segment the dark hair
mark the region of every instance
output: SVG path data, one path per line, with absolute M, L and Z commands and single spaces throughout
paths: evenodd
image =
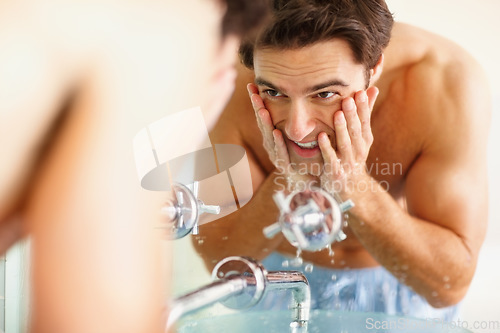
M 246 67 L 253 69 L 253 58 L 255 48 L 295 49 L 336 38 L 340 38 L 348 42 L 353 52 L 355 59 L 361 64 L 365 65 L 367 72 L 376 65 L 384 49 L 388 44 L 393 24 L 393 18 L 384 0 L 274 0 L 272 16 L 269 23 L 259 32 L 256 38 L 246 38 L 240 47 L 240 58 Z
M 234 34 L 240 36 L 252 36 L 252 34 L 265 20 L 268 16 L 268 12 L 270 11 L 269 0 L 219 0 L 227 8 L 222 22 L 222 37 L 226 36 L 230 34 Z

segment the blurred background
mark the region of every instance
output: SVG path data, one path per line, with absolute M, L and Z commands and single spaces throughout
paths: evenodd
M 397 21 L 409 23 L 444 36 L 456 42 L 474 56 L 483 67 L 489 78 L 492 95 L 493 110 L 488 151 L 489 155 L 490 202 L 489 211 L 489 227 L 486 240 L 482 249 L 476 274 L 469 291 L 462 305 L 460 320 L 468 322 L 470 328 L 475 321 L 483 327 L 473 330 L 480 333 L 500 332 L 500 326 L 495 330 L 487 322 L 494 321 L 500 324 L 500 266 L 497 261 L 500 256 L 500 172 L 500 152 L 497 147 L 500 143 L 500 68 L 500 21 L 497 16 L 500 11 L 500 0 L 477 0 L 472 2 L 463 0 L 422 0 L 418 1 L 386 0 Z M 12 248 L 5 256 L 0 258 L 0 330 L 9 333 L 25 332 L 27 315 L 29 270 L 29 242 L 23 242 Z M 180 294 L 206 283 L 210 280 L 209 274 L 192 249 L 190 238 L 185 238 L 174 242 L 174 294 Z

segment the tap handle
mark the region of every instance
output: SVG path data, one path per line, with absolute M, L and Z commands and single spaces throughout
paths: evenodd
M 200 200 L 198 200 L 198 205 L 200 213 L 207 213 L 216 215 L 220 214 L 221 209 L 220 206 L 216 205 L 206 205 Z
M 283 192 L 281 191 L 277 191 L 273 196 L 273 198 L 275 202 L 281 213 L 282 214 L 291 212 L 290 211 L 290 209 L 289 204 L 288 204 Z
M 270 239 L 277 235 L 282 229 L 281 224 L 280 222 L 276 222 L 264 228 L 263 227 L 263 232 L 266 238 Z
M 342 230 L 339 230 L 337 234 L 335 236 L 335 241 L 339 242 L 344 240 L 348 237 L 347 236 Z
M 345 201 L 339 204 L 339 205 L 341 212 L 345 212 L 351 209 L 355 206 L 354 202 L 350 199 L 349 199 Z
M 169 239 L 175 239 L 182 238 L 191 232 L 197 225 L 200 212 L 198 201 L 190 189 L 184 185 L 176 182 L 172 187 L 173 196 L 175 200 L 169 202 L 161 209 L 161 213 L 165 215 L 167 219 L 165 228 L 170 229 Z
M 161 213 L 167 217 L 170 221 L 175 220 L 178 216 L 179 213 L 176 206 L 173 206 L 170 202 L 169 204 L 161 208 Z
M 308 248 L 310 244 L 303 232 L 300 226 L 296 224 L 291 224 L 290 227 L 296 239 L 296 241 L 301 249 L 306 249 Z

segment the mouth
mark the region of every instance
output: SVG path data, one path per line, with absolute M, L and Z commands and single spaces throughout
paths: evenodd
M 301 148 L 304 149 L 313 149 L 317 147 L 318 147 L 318 141 L 313 141 L 305 143 L 299 143 L 301 142 L 292 141 Z
M 293 150 L 294 151 L 296 155 L 300 156 L 302 158 L 315 158 L 320 152 L 319 145 L 317 140 L 313 141 L 307 142 L 303 142 L 291 141 Z

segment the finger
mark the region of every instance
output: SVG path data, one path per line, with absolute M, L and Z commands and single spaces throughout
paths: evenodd
M 258 93 L 258 88 L 253 84 L 251 83 L 247 85 L 247 88 L 257 120 L 259 128 L 263 136 L 265 149 L 274 151 L 274 139 L 272 133 L 274 126 L 270 114 L 266 108 L 264 103 L 262 99 Z
M 285 141 L 284 139 L 281 131 L 277 129 L 275 129 L 272 133 L 273 135 L 275 147 L 276 157 L 276 162 L 279 166 L 284 167 L 288 166 L 290 162 L 289 160 L 289 156 Z
M 258 114 L 260 109 L 265 109 L 265 107 L 264 103 L 260 97 L 259 94 L 258 89 L 256 85 L 252 83 L 248 83 L 250 84 L 247 84 L 247 89 L 252 106 L 256 116 L 259 127 L 261 129 L 262 125 L 261 119 Z
M 379 94 L 379 90 L 378 88 L 373 86 L 373 87 L 368 88 L 366 91 L 368 99 L 369 107 L 370 111 L 373 110 L 374 105 L 377 98 Z
M 332 191 L 331 184 L 332 180 L 338 179 L 341 172 L 341 167 L 340 162 L 336 153 L 332 146 L 327 134 L 323 132 L 318 135 L 318 141 L 320 149 L 323 159 L 323 171 L 320 177 L 320 181 L 323 188 L 330 192 Z
M 265 109 L 260 109 L 257 114 L 257 116 L 259 119 L 261 123 L 261 130 L 267 139 L 270 139 L 271 141 L 275 141 L 272 135 L 273 130 L 275 129 L 270 113 Z
M 247 86 L 247 90 L 249 94 L 250 97 L 253 94 L 259 94 L 258 87 L 253 83 L 248 83 Z
M 349 135 L 354 151 L 357 151 L 364 147 L 365 143 L 362 136 L 362 130 L 360 116 L 359 114 L 364 111 L 363 108 L 368 108 L 366 95 L 364 91 L 360 91 L 354 95 L 354 100 L 350 98 L 343 101 L 342 106 L 342 110 L 346 119 L 347 127 Z
M 357 112 L 360 120 L 362 137 L 366 140 L 370 136 L 371 132 L 371 123 L 370 125 L 371 117 L 371 109 L 366 91 L 361 91 L 355 94 L 355 98 L 357 105 Z
M 337 148 L 337 152 L 340 157 L 345 161 L 350 161 L 352 158 L 352 143 L 348 132 L 346 120 L 345 116 L 343 111 L 337 111 L 334 115 L 334 125 Z M 350 107 L 344 104 L 349 103 L 349 101 L 344 101 L 343 103 L 343 107 Z M 354 103 L 353 100 L 349 98 L 346 100 L 350 99 L 350 103 Z

